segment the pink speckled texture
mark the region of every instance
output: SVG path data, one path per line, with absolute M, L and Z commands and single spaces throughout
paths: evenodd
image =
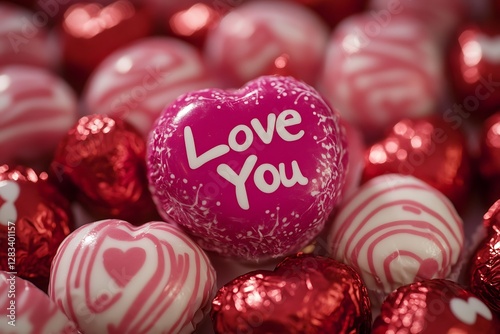
M 209 89 L 187 94 L 179 98 L 163 112 L 150 136 L 148 148 L 148 170 L 150 184 L 154 199 L 163 217 L 178 223 L 188 230 L 203 248 L 228 256 L 233 256 L 252 261 L 281 256 L 299 249 L 311 241 L 323 228 L 327 216 L 339 200 L 344 183 L 348 157 L 345 141 L 337 113 L 333 112 L 313 88 L 292 78 L 265 76 L 252 81 L 239 90 L 229 91 Z M 207 153 L 213 156 L 206 159 Z

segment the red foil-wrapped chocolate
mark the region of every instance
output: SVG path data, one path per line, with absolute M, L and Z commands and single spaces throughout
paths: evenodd
M 135 6 L 130 0 L 118 0 L 103 6 L 100 2 L 78 3 L 68 8 L 64 15 L 60 30 L 63 50 L 63 56 L 68 78 L 76 88 L 82 88 L 85 80 L 94 68 L 107 56 L 115 50 L 137 39 L 148 36 L 152 30 L 152 21 L 150 13 L 141 7 Z
M 444 194 L 454 203 L 455 207 L 459 208 L 464 204 L 468 193 L 470 180 L 470 159 L 467 150 L 465 137 L 459 129 L 439 116 L 420 119 L 404 119 L 394 125 L 389 133 L 385 138 L 371 146 L 365 153 L 365 168 L 363 174 L 363 182 L 383 174 L 396 173 L 414 176 L 426 182 Z
M 500 232 L 494 232 L 489 235 L 480 245 L 471 259 L 470 270 L 470 284 L 471 290 L 485 302 L 499 317 L 500 315 L 500 307 L 499 303 L 500 299 Z
M 18 276 L 31 281 L 46 291 L 52 260 L 61 242 L 70 232 L 73 227 L 73 218 L 68 200 L 48 181 L 48 177 L 46 173 L 37 174 L 33 169 L 22 167 L 12 168 L 4 164 L 0 169 L 0 246 L 0 269 L 9 272 L 17 272 Z M 8 260 L 13 258 L 10 248 L 14 249 L 15 255 L 14 260 Z M 11 237 L 15 236 L 15 240 Z
M 214 328 L 216 333 L 322 333 L 369 333 L 371 322 L 371 311 L 367 291 L 358 274 L 348 266 L 329 258 L 310 255 L 299 255 L 287 258 L 279 263 L 274 271 L 259 270 L 237 277 L 219 290 L 213 302 L 212 317 Z
M 114 119 L 100 114 L 82 117 L 61 142 L 56 152 L 51 168 L 53 173 L 62 181 L 69 183 L 77 188 L 77 198 L 91 213 L 100 218 L 112 218 L 127 219 L 135 224 L 139 224 L 157 217 L 155 208 L 148 189 L 145 168 L 145 143 L 141 135 L 131 126 L 119 119 Z
M 500 46 L 500 23 L 496 22 L 478 25 L 470 25 L 461 29 L 457 35 L 458 37 L 450 51 L 448 58 L 449 58 L 451 81 L 456 94 L 456 103 L 454 107 L 458 109 L 459 115 L 463 118 L 468 118 L 472 115 L 481 117 L 489 115 L 496 111 L 500 108 L 500 53 L 497 51 Z
M 448 280 L 437 279 L 418 282 L 400 287 L 389 295 L 382 305 L 381 313 L 375 320 L 373 325 L 372 334 L 398 333 L 425 334 L 445 333 L 492 334 L 499 333 L 500 322 L 487 306 L 473 294 L 458 284 Z
M 493 203 L 500 198 L 500 119 L 500 112 L 497 112 L 486 120 L 483 125 L 480 137 L 480 142 L 481 152 L 479 164 L 479 168 L 481 176 L 488 183 L 486 184 L 487 190 L 487 199 L 489 203 Z

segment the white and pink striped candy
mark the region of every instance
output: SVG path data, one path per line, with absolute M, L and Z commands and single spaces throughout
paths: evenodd
M 370 0 L 369 4 L 370 12 L 373 18 L 381 23 L 390 21 L 393 17 L 403 15 L 411 15 L 418 19 L 421 23 L 427 27 L 434 37 L 442 41 L 449 37 L 466 16 L 466 11 L 465 0 L 417 0 Z
M 350 122 L 361 127 L 367 133 L 377 133 L 404 117 L 419 117 L 434 113 L 444 91 L 444 76 L 442 72 L 440 55 L 435 44 L 424 27 L 416 21 L 408 17 L 396 16 L 385 26 L 380 25 L 370 14 L 360 14 L 343 21 L 333 33 L 327 52 L 319 88 L 332 105 Z
M 217 28 L 208 32 L 205 53 L 207 61 L 227 85 L 237 87 L 241 86 L 248 81 L 267 74 L 291 75 L 310 84 L 315 84 L 321 65 L 328 37 L 328 29 L 321 19 L 308 9 L 292 3 L 273 1 L 246 2 L 228 13 L 221 21 Z
M 54 333 L 63 334 L 69 334 L 78 333 L 75 323 L 71 322 L 50 298 L 45 293 L 29 282 L 4 271 L 0 271 L 0 333 L 7 334 L 14 334 L 37 333 L 50 334 Z
M 0 66 L 15 64 L 21 64 L 51 68 L 55 67 L 59 59 L 58 46 L 55 39 L 51 37 L 47 28 L 49 21 L 49 16 L 45 13 L 40 11 L 35 13 L 29 11 L 21 7 L 6 3 L 0 3 Z
M 132 44 L 113 53 L 104 60 L 93 73 L 87 85 L 84 95 L 85 110 L 89 114 L 95 113 L 124 118 L 146 136 L 152 127 L 153 123 L 163 110 L 167 106 L 180 95 L 190 91 L 217 86 L 215 80 L 211 77 L 198 52 L 193 46 L 173 38 L 163 38 L 155 37 L 141 40 Z
M 210 309 L 211 301 L 214 295 L 216 280 L 215 271 L 205 253 L 175 225 L 162 222 L 151 222 L 138 227 L 121 220 L 104 220 L 82 226 L 67 237 L 60 246 L 52 264 L 49 294 L 69 318 L 75 321 L 84 333 L 118 334 L 131 333 L 137 334 L 154 333 L 192 333 Z
M 16 66 L 0 67 L 0 163 L 10 163 L 16 160 L 31 161 L 44 156 L 52 154 L 60 140 L 77 119 L 77 102 L 76 95 L 66 82 L 44 69 L 28 66 Z
M 396 174 L 387 174 L 375 178 L 364 184 L 340 209 L 329 232 L 328 239 L 328 247 L 332 257 L 356 268 L 370 290 L 387 294 L 400 286 L 426 279 L 445 278 L 451 273 L 458 261 L 464 244 L 464 235 L 462 221 L 449 200 L 435 189 L 415 177 Z

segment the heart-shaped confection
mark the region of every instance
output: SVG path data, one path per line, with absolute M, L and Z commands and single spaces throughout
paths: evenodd
M 280 256 L 297 250 L 312 240 L 323 228 L 327 216 L 338 201 L 344 181 L 347 162 L 346 145 L 338 117 L 313 88 L 290 77 L 266 76 L 252 81 L 239 90 L 228 91 L 209 89 L 187 94 L 179 98 L 163 112 L 150 136 L 148 151 L 149 180 L 156 203 L 165 219 L 171 219 L 183 226 L 193 235 L 203 248 L 225 255 L 232 255 L 251 260 Z
M 356 272 L 348 266 L 329 258 L 311 255 L 299 255 L 284 259 L 274 271 L 254 271 L 236 278 L 221 288 L 213 301 L 212 317 L 215 333 L 286 333 L 290 334 L 309 333 L 370 333 L 371 315 L 370 303 L 365 286 Z
M 466 200 L 468 194 L 470 177 L 470 163 L 466 145 L 466 139 L 461 131 L 441 117 L 431 117 L 420 119 L 404 119 L 395 124 L 392 129 L 384 139 L 372 145 L 365 153 L 365 168 L 363 174 L 363 182 L 379 175 L 391 173 L 410 174 L 426 182 L 447 196 L 454 204 L 456 208 L 462 207 Z
M 215 271 L 205 253 L 176 226 L 163 222 L 149 222 L 137 228 L 122 220 L 105 220 L 82 226 L 71 234 L 61 245 L 52 265 L 49 292 L 50 296 L 62 309 L 65 314 L 77 323 L 80 329 L 86 333 L 191 333 L 209 310 L 211 299 L 215 291 Z
M 43 333 L 59 333 L 63 334 L 78 333 L 76 325 L 67 318 L 50 298 L 46 294 L 29 282 L 4 271 L 0 271 L 0 332 L 8 334 Z
M 500 321 L 482 301 L 458 284 L 452 281 L 439 279 L 423 281 L 400 287 L 389 295 L 382 305 L 381 314 L 375 319 L 372 334 L 397 333 L 416 333 L 421 334 L 446 333 L 497 334 L 500 327 Z

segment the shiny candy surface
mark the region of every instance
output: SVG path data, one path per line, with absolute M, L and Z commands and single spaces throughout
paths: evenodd
M 487 23 L 480 25 L 469 25 L 460 29 L 454 44 L 449 53 L 449 60 L 451 76 L 451 82 L 455 90 L 457 102 L 460 107 L 460 114 L 463 118 L 467 118 L 472 115 L 482 117 L 489 115 L 497 111 L 500 106 L 500 53 L 497 51 L 500 46 L 500 23 Z
M 411 284 L 399 288 L 390 294 L 383 303 L 380 316 L 375 319 L 372 334 L 399 333 L 408 333 L 423 334 L 446 333 L 491 334 L 498 333 L 500 322 L 487 306 L 473 294 L 458 284 L 449 280 L 435 279 Z
M 488 210 L 484 215 L 483 218 L 483 224 L 487 231 L 487 234 L 500 233 L 500 215 L 499 217 L 500 209 L 500 200 L 497 200 Z
M 149 181 L 159 210 L 165 219 L 172 219 L 186 228 L 196 239 L 203 248 L 225 255 L 254 260 L 281 256 L 298 250 L 312 240 L 323 227 L 327 216 L 340 199 L 347 166 L 347 150 L 338 115 L 332 111 L 313 88 L 290 77 L 267 76 L 256 79 L 239 90 L 226 91 L 211 89 L 190 93 L 181 97 L 164 111 L 151 135 L 148 150 Z
M 379 133 L 404 117 L 420 117 L 434 113 L 443 94 L 444 80 L 440 56 L 435 44 L 423 26 L 413 19 L 403 16 L 396 16 L 391 19 L 390 24 L 373 29 L 371 28 L 376 22 L 370 14 L 359 14 L 348 18 L 338 25 L 330 39 L 325 58 L 324 66 L 319 84 L 320 91 L 328 98 L 331 105 L 339 110 L 342 115 L 354 125 L 358 126 L 369 135 Z
M 491 116 L 483 123 L 480 138 L 480 142 L 481 152 L 479 162 L 479 170 L 483 179 L 487 181 L 487 193 L 489 202 L 493 203 L 500 198 L 500 188 L 496 186 L 500 183 L 500 111 Z
M 429 184 L 441 192 L 451 200 L 457 209 L 466 203 L 471 175 L 470 160 L 466 145 L 466 139 L 463 133 L 451 123 L 447 122 L 440 116 L 435 116 L 422 119 L 404 119 L 395 124 L 387 136 L 382 140 L 372 145 L 365 153 L 365 168 L 363 174 L 363 182 L 382 174 L 396 173 L 413 175 Z
M 228 283 L 219 290 L 213 302 L 212 316 L 215 333 L 285 333 L 289 334 L 310 333 L 369 333 L 371 324 L 371 311 L 367 291 L 358 274 L 350 267 L 334 260 L 325 257 L 300 255 L 287 258 L 277 265 L 274 271 L 254 271 L 238 277 Z
M 52 265 L 49 294 L 69 318 L 75 321 L 84 333 L 119 334 L 192 333 L 197 325 L 208 312 L 215 289 L 215 272 L 204 252 L 176 226 L 163 222 L 151 222 L 137 228 L 124 221 L 114 220 L 105 220 L 85 225 L 72 233 L 61 245 Z
M 262 1 L 254 2 L 250 1 L 232 10 L 222 19 L 217 27 L 208 33 L 205 49 L 205 53 L 208 65 L 213 66 L 218 76 L 221 76 L 228 86 L 240 86 L 250 80 L 262 75 L 276 74 L 293 76 L 310 84 L 314 84 L 320 69 L 328 36 L 328 29 L 314 13 L 293 3 L 270 1 L 266 2 Z
M 173 38 L 157 38 L 143 39 L 113 53 L 102 62 L 92 75 L 85 90 L 84 98 L 86 112 L 91 113 L 103 114 L 117 118 L 121 118 L 134 125 L 146 138 L 154 122 L 165 108 L 180 95 L 189 91 L 216 86 L 215 81 L 209 76 L 208 71 L 196 49 L 188 44 Z
M 21 277 L 31 281 L 43 289 L 47 287 L 51 262 L 59 245 L 68 234 L 73 227 L 73 218 L 68 200 L 48 181 L 46 172 L 39 175 L 31 169 L 22 167 L 11 168 L 4 164 L 0 169 L 0 244 L 5 247 L 0 248 L 0 270 L 15 272 Z M 7 262 L 11 252 L 15 252 L 15 263 Z M 14 234 L 16 238 L 12 248 L 9 240 Z
M 461 219 L 448 199 L 438 191 L 422 181 L 411 176 L 405 176 L 398 174 L 388 174 L 379 176 L 362 185 L 340 208 L 328 235 L 328 247 L 333 258 L 350 265 L 360 272 L 367 288 L 381 295 L 389 293 L 400 286 L 424 279 L 445 278 L 452 272 L 460 257 L 464 243 L 464 233 Z
M 0 271 L 0 331 L 5 334 L 46 333 L 75 334 L 79 333 L 76 328 L 75 324 L 68 319 L 61 311 L 53 301 L 42 291 L 29 282 L 4 271 Z
M 146 149 L 144 139 L 134 128 L 121 120 L 101 115 L 83 116 L 69 131 L 60 143 L 51 166 L 51 171 L 59 180 L 76 187 L 77 198 L 94 216 L 106 218 L 110 217 L 130 220 L 133 224 L 140 224 L 156 216 L 156 211 L 149 192 L 147 182 L 145 160 Z
M 500 306 L 498 302 L 500 299 L 500 232 L 496 231 L 485 238 L 472 257 L 470 267 L 470 281 L 469 283 L 472 291 L 479 297 L 500 317 Z
M 69 86 L 61 79 L 44 69 L 26 66 L 7 66 L 0 69 L 0 164 L 7 163 L 32 163 L 53 153 L 58 143 L 76 120 L 77 116 L 77 100 L 75 94 Z

